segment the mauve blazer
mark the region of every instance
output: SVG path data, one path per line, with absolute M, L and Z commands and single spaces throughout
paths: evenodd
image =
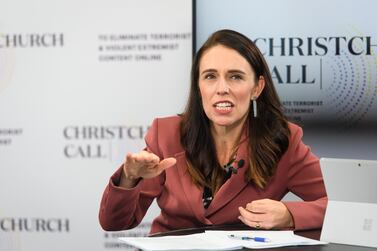
M 169 157 L 176 157 L 177 163 L 153 179 L 142 179 L 134 189 L 126 189 L 115 186 L 119 183 L 122 168 L 118 169 L 112 176 L 103 194 L 99 215 L 100 223 L 104 230 L 112 231 L 123 230 L 133 228 L 140 223 L 152 201 L 156 198 L 161 211 L 160 215 L 154 219 L 150 232 L 153 233 L 185 228 L 198 227 L 207 225 L 234 224 L 240 223 L 238 206 L 245 207 L 247 203 L 255 200 L 267 198 L 280 201 L 289 190 L 305 201 L 284 202 L 294 219 L 295 230 L 318 228 L 322 227 L 327 201 L 327 197 L 318 159 L 302 141 L 302 129 L 295 124 L 289 123 L 291 134 L 288 149 L 279 162 L 275 173 L 269 183 L 264 189 L 260 189 L 250 182 L 245 182 L 244 177 L 245 171 L 249 168 L 246 132 L 241 138 L 241 142 L 237 154 L 237 160 L 244 159 L 245 164 L 222 185 L 207 209 L 203 207 L 202 199 L 203 189 L 194 185 L 189 174 L 184 150 L 181 145 L 179 127 L 181 119 L 177 116 L 155 119 L 145 138 L 147 149 L 163 159 Z

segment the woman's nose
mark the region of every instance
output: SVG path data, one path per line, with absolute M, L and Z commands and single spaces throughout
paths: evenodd
M 217 87 L 217 92 L 215 92 L 219 95 L 225 95 L 229 94 L 230 91 L 229 86 L 225 79 L 221 78 L 220 77 Z

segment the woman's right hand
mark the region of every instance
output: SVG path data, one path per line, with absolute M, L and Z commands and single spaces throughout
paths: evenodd
M 120 186 L 126 188 L 130 188 L 134 187 L 141 178 L 145 178 L 146 179 L 155 177 L 162 173 L 166 169 L 172 166 L 176 163 L 176 158 L 167 158 L 160 161 L 160 158 L 156 155 L 152 153 L 146 151 L 142 151 L 138 153 L 129 153 L 127 154 L 125 163 L 123 165 L 123 172 L 122 177 L 120 181 Z

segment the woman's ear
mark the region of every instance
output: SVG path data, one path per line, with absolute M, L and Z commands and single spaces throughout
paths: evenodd
M 263 76 L 260 76 L 258 80 L 257 84 L 254 89 L 253 91 L 253 95 L 251 96 L 258 98 L 256 97 L 260 97 L 259 96 L 263 90 L 265 86 L 265 80 Z

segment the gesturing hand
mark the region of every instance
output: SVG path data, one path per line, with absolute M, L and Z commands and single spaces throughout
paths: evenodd
M 168 168 L 172 166 L 176 163 L 176 158 L 167 158 L 160 161 L 160 158 L 156 155 L 152 153 L 146 151 L 142 151 L 138 153 L 129 153 L 127 154 L 125 163 L 123 165 L 123 170 L 124 176 L 121 180 L 120 185 L 127 188 L 133 187 L 141 177 L 146 179 L 155 177 L 159 175 L 163 171 Z
M 245 224 L 251 227 L 256 228 L 270 229 L 275 228 L 285 228 L 294 226 L 293 218 L 286 206 L 282 202 L 269 199 L 262 199 L 253 201 L 247 204 L 245 208 L 239 207 L 240 214 L 239 219 Z

